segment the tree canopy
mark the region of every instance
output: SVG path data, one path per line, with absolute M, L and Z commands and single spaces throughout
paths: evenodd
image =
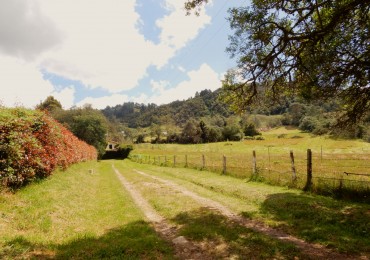
M 104 154 L 106 145 L 106 138 L 108 127 L 108 122 L 105 116 L 100 110 L 94 109 L 90 105 L 86 105 L 82 108 L 74 108 L 66 110 L 63 110 L 61 105 L 59 101 L 52 96 L 48 96 L 46 100 L 40 103 L 36 108 L 42 110 L 47 110 L 52 116 L 55 119 L 61 123 L 65 126 L 76 136 L 80 139 L 93 146 L 97 149 L 99 156 L 101 156 Z
M 62 106 L 60 102 L 52 96 L 48 96 L 43 102 L 40 102 L 40 104 L 36 106 L 36 109 L 42 110 L 46 110 L 51 113 L 55 112 L 57 110 L 61 110 L 62 108 Z
M 248 107 L 261 101 L 268 104 L 279 102 L 283 97 L 297 95 L 309 100 L 338 98 L 341 102 L 341 109 L 337 116 L 340 122 L 356 124 L 370 109 L 370 0 L 304 0 L 300 1 L 292 0 L 252 0 L 251 6 L 234 8 L 229 10 L 230 15 L 229 20 L 234 33 L 230 38 L 230 44 L 227 50 L 231 56 L 237 58 L 238 64 L 237 69 L 230 71 L 223 82 L 224 99 L 231 104 L 236 111 L 243 111 Z M 197 9 L 208 0 L 190 0 L 185 3 L 185 8 L 190 12 Z

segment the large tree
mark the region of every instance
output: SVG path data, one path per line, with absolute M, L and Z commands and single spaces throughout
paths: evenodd
M 62 109 L 62 106 L 60 102 L 52 96 L 48 96 L 45 100 L 36 106 L 36 109 L 43 110 L 45 110 L 49 112 L 49 113 L 53 113 L 57 111 Z
M 229 9 L 230 15 L 229 19 L 231 27 L 234 31 L 234 35 L 230 36 L 230 45 L 227 50 L 230 54 L 238 60 L 238 68 L 228 73 L 223 82 L 223 87 L 225 100 L 231 103 L 236 110 L 243 111 L 249 106 L 262 101 L 270 104 L 279 101 L 283 96 L 298 95 L 308 100 L 339 98 L 342 105 L 337 117 L 342 122 L 356 124 L 370 109 L 370 0 L 252 0 L 250 6 Z M 190 12 L 197 9 L 208 0 L 190 0 L 185 3 L 185 8 Z

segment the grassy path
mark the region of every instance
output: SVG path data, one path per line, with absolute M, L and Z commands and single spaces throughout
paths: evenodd
M 321 244 L 321 246 L 308 246 L 315 251 L 329 252 L 333 249 L 341 255 L 331 254 L 336 258 L 357 258 L 368 259 L 370 250 L 370 226 L 369 219 L 370 209 L 369 205 L 337 201 L 330 198 L 302 193 L 301 191 L 265 185 L 261 183 L 247 183 L 240 180 L 226 176 L 222 176 L 204 171 L 200 172 L 187 169 L 157 167 L 133 163 L 128 161 L 119 164 L 119 168 L 131 182 L 136 183 L 136 187 L 159 213 L 177 224 L 179 220 L 185 217 L 187 223 L 193 221 L 193 215 L 197 216 L 211 214 L 212 210 L 204 207 L 207 203 L 207 198 L 227 206 L 240 217 L 254 219 L 248 223 L 265 223 L 259 229 L 269 227 L 277 228 L 279 232 L 274 231 L 275 237 L 285 236 L 281 234 L 288 234 L 285 238 L 294 236 L 300 238 L 296 242 L 301 243 L 302 239 L 311 243 Z M 206 199 L 202 201 L 196 200 L 192 194 L 193 201 L 184 198 L 184 189 L 196 194 Z M 185 233 L 190 232 L 189 237 L 197 237 L 202 232 L 190 226 Z M 225 214 L 215 213 L 219 217 L 224 217 L 231 213 Z M 168 189 L 168 182 L 173 182 L 172 189 Z M 215 240 L 219 239 L 223 235 L 215 234 Z M 204 240 L 208 235 L 198 238 Z M 216 224 L 211 227 L 217 230 Z M 319 250 L 324 247 L 330 250 Z M 137 169 L 136 173 L 133 169 Z
M 290 243 L 276 239 L 241 225 L 234 220 L 224 216 L 219 212 L 215 211 L 215 207 L 219 208 L 223 206 L 216 202 L 197 195 L 190 191 L 179 186 L 175 190 L 173 189 L 176 185 L 160 178 L 150 176 L 142 172 L 139 175 L 136 170 L 124 164 L 117 164 L 113 167 L 120 169 L 120 174 L 124 175 L 124 182 L 127 182 L 130 190 L 134 190 L 134 197 L 140 197 L 139 205 L 146 205 L 142 209 L 148 208 L 145 202 L 149 202 L 150 206 L 148 217 L 155 223 L 156 221 L 165 222 L 173 226 L 172 231 L 174 236 L 184 236 L 189 243 L 184 244 L 181 254 L 177 255 L 182 259 L 227 259 L 231 258 L 242 259 L 256 258 L 267 259 L 275 258 L 292 259 L 296 256 L 300 259 L 310 258 L 302 254 L 295 246 Z M 152 208 L 162 217 L 160 218 L 152 218 Z M 178 246 L 173 242 L 176 252 Z M 227 210 L 225 206 L 222 210 Z M 214 207 L 211 209 L 209 204 Z M 160 229 L 158 233 L 162 233 Z M 189 248 L 186 247 L 190 244 Z
M 273 237 L 279 240 L 289 242 L 293 244 L 299 248 L 304 254 L 313 258 L 338 259 L 345 259 L 349 257 L 347 256 L 341 255 L 325 248 L 321 245 L 308 243 L 301 239 L 288 235 L 280 230 L 273 229 L 264 224 L 260 222 L 249 219 L 244 218 L 238 215 L 233 212 L 227 207 L 216 201 L 198 195 L 181 186 L 180 186 L 173 182 L 157 177 L 150 175 L 138 170 L 133 170 L 141 175 L 151 178 L 159 182 L 164 184 L 169 187 L 173 190 L 193 199 L 204 207 L 211 209 L 212 211 L 216 211 L 230 220 L 234 221 L 234 222 L 253 230 L 264 234 L 268 236 Z
M 127 181 L 125 177 L 115 168 L 114 164 L 111 165 L 123 186 L 130 194 L 137 206 L 142 210 L 148 221 L 150 221 L 154 227 L 158 234 L 166 240 L 172 242 L 175 252 L 176 258 L 185 259 L 212 259 L 212 256 L 205 251 L 200 246 L 193 242 L 189 241 L 182 236 L 179 236 L 175 226 L 171 225 L 161 216 L 157 213 L 134 187 L 131 183 Z
M 296 190 L 245 181 L 204 171 L 136 164 L 128 160 L 123 161 L 112 161 L 92 162 L 76 165 L 64 172 L 57 173 L 45 180 L 30 185 L 14 193 L 0 193 L 0 259 L 158 259 L 189 258 L 277 259 L 312 258 L 309 253 L 293 244 L 277 237 L 284 234 L 312 243 L 318 244 L 339 253 L 338 260 L 343 256 L 353 259 L 368 259 L 370 254 L 370 206 L 365 204 L 356 204 L 303 193 Z M 111 164 L 130 186 L 152 210 L 160 218 L 156 219 L 146 216 L 127 188 L 123 188 Z M 278 230 L 275 237 L 265 233 L 258 232 L 246 223 L 259 223 L 264 228 Z
M 172 258 L 173 254 L 171 245 L 158 236 L 152 226 L 144 220 L 144 216 L 131 199 L 130 195 L 125 191 L 117 180 L 110 164 L 92 162 L 76 165 L 64 172 L 60 172 L 41 182 L 32 184 L 13 194 L 0 194 L 0 259 L 109 259 L 116 258 L 145 259 Z

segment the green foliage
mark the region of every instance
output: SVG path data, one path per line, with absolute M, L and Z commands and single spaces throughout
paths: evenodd
M 116 150 L 110 151 L 106 151 L 102 157 L 103 160 L 110 159 L 122 159 L 120 160 L 126 159 L 129 155 L 129 153 L 133 150 L 133 146 L 131 145 L 120 145 Z
M 263 104 L 267 107 L 280 102 L 286 98 L 298 95 L 306 100 L 312 101 L 319 100 L 339 100 L 339 108 L 346 113 L 338 113 L 335 117 L 348 124 L 356 124 L 365 117 L 366 112 L 370 110 L 370 102 L 369 79 L 370 69 L 368 62 L 370 53 L 368 46 L 370 20 L 369 1 L 350 0 L 346 1 L 334 1 L 326 0 L 314 1 L 276 0 L 268 1 L 256 0 L 248 7 L 243 6 L 231 9 L 229 20 L 234 33 L 230 38 L 230 44 L 227 50 L 233 58 L 238 59 L 238 68 L 228 72 L 223 83 L 223 94 L 224 100 L 231 104 L 233 109 L 237 111 L 246 111 L 250 105 Z M 185 6 L 190 9 L 205 1 L 190 1 L 194 4 Z M 293 124 L 298 125 L 299 121 L 293 119 Z
M 73 123 L 71 129 L 74 134 L 82 140 L 96 147 L 100 154 L 102 154 L 104 149 L 106 145 L 105 137 L 106 133 L 106 127 L 104 124 L 104 118 L 98 115 L 85 114 L 83 115 L 79 115 L 73 118 Z
M 244 132 L 243 130 L 245 136 L 252 136 L 252 137 L 257 135 L 261 135 L 261 134 L 256 128 L 254 124 L 250 123 L 251 124 L 246 124 L 244 128 Z
M 219 127 L 212 127 L 208 128 L 207 138 L 207 142 L 215 142 L 222 141 L 222 133 Z
M 139 134 L 136 139 L 136 143 L 138 144 L 146 142 L 145 141 L 145 136 L 143 134 Z
M 218 101 L 218 97 L 219 89 L 213 92 L 209 90 L 204 90 L 194 96 L 195 97 L 182 101 L 175 101 L 165 105 L 158 106 L 154 104 L 150 104 L 146 105 L 129 102 L 113 107 L 107 107 L 102 110 L 105 116 L 111 120 L 115 119 L 131 128 L 148 127 L 154 124 L 161 126 L 171 124 L 183 127 L 191 119 L 200 120 L 200 118 L 205 117 L 218 116 L 225 117 L 231 114 L 230 110 L 223 104 Z
M 283 125 L 299 126 L 305 117 L 309 117 L 318 122 L 315 127 L 303 130 L 318 135 L 327 134 L 337 122 L 333 119 L 339 106 L 339 101 L 324 101 L 316 100 L 309 103 L 297 97 L 284 97 L 279 104 L 268 106 L 262 103 L 253 108 L 249 107 L 241 115 L 233 115 L 219 99 L 219 89 L 213 92 L 209 90 L 203 90 L 194 97 L 184 101 L 176 101 L 166 105 L 157 106 L 153 104 L 148 105 L 129 103 L 106 108 L 102 111 L 109 119 L 109 140 L 141 143 L 145 142 L 162 143 L 198 143 L 215 142 L 225 140 L 236 140 L 242 137 L 237 131 L 230 134 L 230 125 L 243 126 L 254 123 L 256 130 L 265 131 Z M 359 135 L 367 136 L 365 127 L 364 133 Z M 346 129 L 339 129 L 338 134 Z M 187 124 L 190 120 L 193 126 Z M 306 122 L 302 124 L 303 129 Z M 167 131 L 167 135 L 162 134 Z
M 202 131 L 198 124 L 193 120 L 189 120 L 184 127 L 180 136 L 180 142 L 183 143 L 201 143 L 202 141 L 201 135 Z
M 161 127 L 160 126 L 156 124 L 152 124 L 150 127 L 150 133 L 152 137 L 154 136 L 153 144 L 154 143 L 159 143 L 161 139 L 162 131 Z
M 57 120 L 68 127 L 77 137 L 89 144 L 94 146 L 98 150 L 99 156 L 103 156 L 106 145 L 106 141 L 108 126 L 107 120 L 101 111 L 94 109 L 90 106 L 86 106 L 82 108 L 76 108 L 68 110 L 59 111 L 59 113 L 54 115 Z
M 236 124 L 231 124 L 233 125 L 228 125 L 224 127 L 222 131 L 223 139 L 224 140 L 234 141 L 238 141 L 242 138 L 240 126 Z
M 300 129 L 305 132 L 312 132 L 317 128 L 318 128 L 320 123 L 319 122 L 316 118 L 309 116 L 305 116 L 307 117 L 304 117 L 299 125 L 299 129 Z
M 43 110 L 45 110 L 52 114 L 57 111 L 62 109 L 62 106 L 60 102 L 52 96 L 48 96 L 45 101 L 41 102 L 40 104 L 36 106 L 36 109 Z

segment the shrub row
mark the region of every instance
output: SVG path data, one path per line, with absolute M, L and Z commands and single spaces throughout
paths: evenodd
M 104 155 L 102 157 L 103 160 L 114 159 L 126 159 L 131 151 L 133 150 L 133 146 L 131 145 L 122 145 L 118 147 L 117 146 L 116 150 L 108 151 L 106 151 Z
M 54 170 L 59 167 L 65 169 L 72 164 L 78 162 L 96 159 L 97 155 L 96 149 L 75 137 L 70 131 L 45 113 L 40 111 L 29 110 L 22 108 L 0 108 L 0 184 L 8 186 L 19 186 L 37 178 L 42 178 L 51 175 Z

